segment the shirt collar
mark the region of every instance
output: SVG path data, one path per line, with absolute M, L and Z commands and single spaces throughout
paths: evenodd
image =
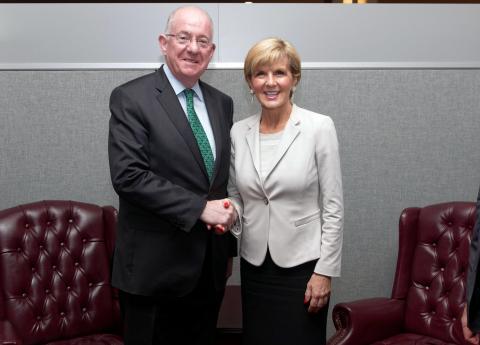
M 172 87 L 176 95 L 183 94 L 183 92 L 186 88 L 173 74 L 169 68 L 167 64 L 163 64 L 164 71 L 166 76 Z M 203 96 L 198 80 L 191 89 L 192 89 L 197 97 L 203 102 Z

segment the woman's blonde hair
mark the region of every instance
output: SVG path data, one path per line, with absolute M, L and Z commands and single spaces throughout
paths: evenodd
M 298 84 L 301 77 L 301 63 L 299 55 L 293 45 L 287 41 L 279 38 L 268 38 L 257 42 L 248 52 L 244 64 L 244 76 L 248 84 L 256 69 L 263 66 L 272 64 L 284 58 L 287 58 L 290 71 Z

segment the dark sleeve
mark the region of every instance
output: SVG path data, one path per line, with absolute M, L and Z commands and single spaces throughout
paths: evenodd
M 149 130 L 139 105 L 129 94 L 120 87 L 113 91 L 110 100 L 110 106 L 111 116 L 109 124 L 108 150 L 111 178 L 114 189 L 120 197 L 141 208 L 154 213 L 183 230 L 188 232 L 196 223 L 206 205 L 206 199 L 182 187 L 172 183 L 167 178 L 158 175 L 151 171 L 150 167 L 149 138 Z

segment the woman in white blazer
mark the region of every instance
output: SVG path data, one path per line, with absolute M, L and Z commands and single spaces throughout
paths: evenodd
M 330 117 L 312 112 L 293 104 L 292 98 L 301 76 L 300 59 L 293 46 L 284 40 L 271 38 L 260 41 L 251 48 L 247 55 L 244 66 L 244 75 L 252 93 L 261 104 L 261 112 L 238 122 L 231 128 L 231 139 L 232 143 L 230 177 L 228 190 L 230 198 L 238 214 L 237 224 L 230 231 L 240 239 L 241 273 L 243 310 L 243 341 L 245 345 L 322 344 L 326 342 L 326 324 L 332 277 L 340 276 L 343 218 L 342 182 L 337 138 L 334 125 Z

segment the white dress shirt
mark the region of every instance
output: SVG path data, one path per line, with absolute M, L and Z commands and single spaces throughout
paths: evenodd
M 204 100 L 202 91 L 197 80 L 193 87 L 191 88 L 194 92 L 194 97 L 193 97 L 195 112 L 200 121 L 208 139 L 212 152 L 214 159 L 216 158 L 216 152 L 215 141 L 212 128 L 209 119 L 208 114 Z M 163 64 L 164 71 L 174 91 L 177 96 L 186 116 L 187 116 L 186 98 L 184 91 L 186 88 L 172 73 L 166 64 Z

